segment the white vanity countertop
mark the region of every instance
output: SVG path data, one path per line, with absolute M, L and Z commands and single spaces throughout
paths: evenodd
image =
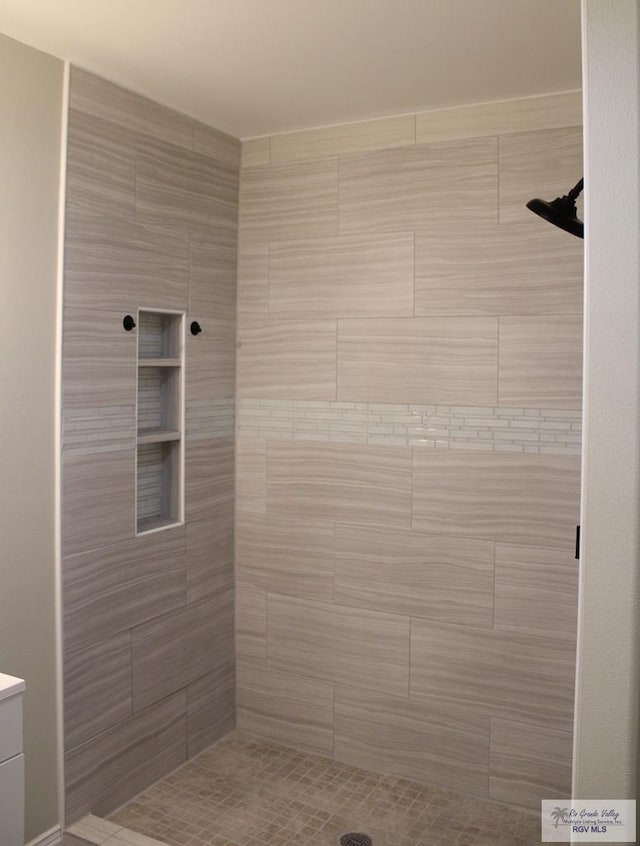
M 25 690 L 25 683 L 23 679 L 0 673 L 0 701 L 22 692 Z

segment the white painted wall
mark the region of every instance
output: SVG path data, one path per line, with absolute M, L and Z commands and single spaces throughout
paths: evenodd
M 579 641 L 574 758 L 573 798 L 635 798 L 638 748 L 639 634 L 640 412 L 640 3 L 636 0 L 582 0 L 586 191 L 585 429 L 583 458 L 582 549 L 580 592 Z
M 57 227 L 62 103 L 63 63 L 57 59 L 0 35 L 0 538 L 0 671 L 25 678 L 27 686 L 24 702 L 24 742 L 26 766 L 26 833 L 27 841 L 58 825 L 57 769 L 55 609 L 55 501 L 54 445 Z

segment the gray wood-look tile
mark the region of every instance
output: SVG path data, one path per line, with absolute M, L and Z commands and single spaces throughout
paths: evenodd
M 269 593 L 267 601 L 267 652 L 269 666 L 284 671 L 339 683 L 376 690 L 398 696 L 407 696 L 409 686 L 409 618 L 351 607 L 301 600 Z
M 281 672 L 270 668 L 240 662 L 238 666 L 238 681 L 237 700 L 239 729 L 305 750 L 331 756 L 333 752 L 333 685 L 326 682 Z
M 189 245 L 187 236 L 113 217 L 72 213 L 67 216 L 65 240 L 65 307 L 81 307 L 89 309 L 107 309 L 124 314 L 135 312 L 136 307 L 147 308 L 188 309 Z
M 71 72 L 70 99 L 70 108 L 113 122 L 129 129 L 154 136 L 167 142 L 189 150 L 193 149 L 193 120 L 140 95 L 120 87 L 73 65 Z
M 233 590 L 228 588 L 197 603 L 164 615 L 134 629 L 132 635 L 132 668 L 134 713 L 139 711 L 173 693 L 227 663 L 233 652 L 234 606 Z
M 500 318 L 499 371 L 499 401 L 501 405 L 566 409 L 580 409 L 582 398 L 582 317 L 578 315 L 547 315 L 535 317 L 523 317 L 509 316 Z
M 185 505 L 187 522 L 211 519 L 224 505 L 233 501 L 234 491 L 234 447 L 232 438 L 213 438 L 215 439 L 192 441 L 186 445 L 185 490 Z
M 215 239 L 192 235 L 190 247 L 190 297 L 189 310 L 191 319 L 213 318 L 222 321 L 234 322 L 236 318 L 236 298 L 237 252 L 235 244 L 217 243 Z
M 368 526 L 409 527 L 411 506 L 411 454 L 409 448 L 298 441 L 267 440 L 267 513 L 286 515 L 291 519 L 313 519 Z
M 440 318 L 383 318 L 342 320 L 338 321 L 338 351 L 337 372 L 339 400 L 407 403 L 482 404 L 494 405 L 497 399 L 498 341 L 498 324 L 494 317 L 444 317 Z
M 75 649 L 94 641 L 100 642 L 110 637 L 184 605 L 186 601 L 186 545 L 184 528 L 178 527 L 155 534 L 130 539 L 91 551 L 65 557 L 62 566 L 62 576 L 64 603 L 63 618 L 66 649 Z M 133 512 L 128 517 L 133 524 Z
M 507 135 L 499 138 L 499 218 L 501 223 L 527 219 L 532 214 L 526 207 L 526 202 L 535 197 L 549 201 L 568 192 L 578 181 L 583 173 L 582 153 L 583 149 L 583 135 L 581 125 Z M 578 201 L 579 218 L 583 218 L 583 194 Z
M 578 591 L 578 566 L 572 550 L 561 550 L 506 544 L 496 544 L 495 590 L 495 628 L 500 629 L 534 633 L 572 640 L 576 639 Z
M 331 524 L 243 514 L 238 516 L 236 527 L 236 571 L 238 581 L 260 590 L 303 598 L 331 601 L 333 597 L 334 528 Z
M 134 533 L 134 450 L 88 454 L 68 452 L 62 456 L 62 554 L 66 556 L 92 549 L 96 549 L 132 538 Z
M 122 324 L 123 312 L 66 306 L 64 310 L 63 325 L 63 409 L 134 405 L 136 396 L 136 341 L 135 332 L 124 332 Z
M 570 642 L 559 638 L 450 625 L 413 618 L 411 625 L 411 696 L 433 696 L 448 702 L 474 706 L 479 712 L 492 716 L 543 724 L 551 728 L 566 731 L 571 728 L 573 717 L 575 646 Z
M 66 207 L 77 212 L 104 213 L 133 218 L 135 206 L 135 174 L 136 140 L 135 132 L 97 117 L 73 110 L 69 111 L 66 186 Z
M 253 589 L 238 582 L 235 593 L 235 637 L 236 655 L 239 662 L 248 661 L 253 664 L 266 662 L 267 598 L 265 592 Z
M 405 231 L 414 230 L 433 219 L 444 219 L 462 222 L 477 220 L 497 220 L 497 140 L 493 138 L 426 144 L 368 153 L 345 155 L 340 158 L 340 190 L 339 221 L 340 233 Z
M 226 502 L 206 520 L 188 523 L 186 530 L 187 542 L 187 558 L 186 562 L 187 580 L 187 602 L 192 603 L 212 593 L 216 593 L 225 588 L 233 586 L 234 582 L 233 531 L 233 502 Z
M 474 626 L 491 627 L 493 620 L 494 546 L 491 542 L 424 534 L 403 530 L 349 527 L 337 525 L 336 530 L 335 577 L 335 603 Z
M 241 172 L 240 207 L 240 226 L 243 238 L 261 241 L 320 237 L 336 235 L 338 230 L 338 159 L 334 157 L 292 164 L 273 164 L 251 167 Z
M 464 705 L 440 702 L 426 698 L 418 701 L 388 696 L 352 687 L 335 686 L 335 756 L 337 760 L 366 769 L 424 782 L 438 784 L 454 790 L 487 797 L 488 787 L 489 718 Z
M 181 692 L 126 720 L 75 748 L 67 751 L 65 756 L 66 816 L 68 825 L 90 812 L 102 816 L 130 799 L 160 777 L 186 760 L 187 743 L 186 732 L 186 692 Z
M 489 796 L 494 800 L 539 811 L 541 800 L 553 797 L 567 797 L 571 796 L 572 758 L 572 732 L 554 730 L 545 725 L 535 725 L 494 718 L 491 722 L 491 730 Z
M 238 513 L 266 514 L 266 442 L 265 438 L 238 435 L 236 439 L 235 505 Z
M 583 244 L 578 238 L 567 239 L 566 234 L 552 226 L 541 226 L 539 220 L 531 214 L 528 220 L 515 223 L 474 222 L 461 229 L 454 223 L 434 221 L 416 234 L 415 279 L 415 313 L 422 316 L 581 313 L 583 297 Z
M 233 729 L 235 725 L 235 667 L 232 653 L 228 662 L 213 672 L 199 679 L 187 687 L 187 721 L 188 755 L 192 757 Z
M 238 187 L 238 169 L 215 160 L 145 136 L 139 136 L 137 148 L 136 193 L 136 218 L 140 221 L 164 227 L 173 232 L 200 233 L 210 237 L 213 232 L 217 241 L 234 245 L 237 231 Z
M 571 550 L 574 545 L 575 526 L 579 518 L 580 460 L 578 456 L 540 455 L 503 452 L 488 452 L 415 449 L 413 459 L 413 528 L 421 531 L 446 534 L 451 536 L 475 538 Z
M 317 158 L 376 149 L 385 149 L 415 144 L 415 114 L 401 115 L 279 134 L 270 137 L 270 154 L 271 162 L 283 162 Z
M 249 328 L 241 331 L 239 338 L 238 359 L 238 395 L 242 397 L 283 399 L 332 400 L 336 398 L 336 320 L 317 320 L 300 322 L 282 322 L 264 327 Z
M 236 331 L 234 323 L 223 320 L 207 318 L 199 318 L 202 333 L 193 336 L 187 327 L 186 346 L 186 404 L 193 400 L 199 401 L 234 397 L 235 390 Z M 193 313 L 189 316 L 197 320 L 197 315 Z
M 412 233 L 393 233 L 385 236 L 343 236 L 305 240 L 273 242 L 269 244 L 269 321 L 316 318 L 413 316 L 413 301 L 414 239 Z
M 202 154 L 221 162 L 237 170 L 240 168 L 241 148 L 241 143 L 239 139 L 201 123 L 195 121 L 193 145 L 194 152 Z
M 241 239 L 238 246 L 238 271 L 237 316 L 238 330 L 241 332 L 248 328 L 264 326 L 267 322 L 268 316 L 268 256 L 269 248 L 267 242 L 253 242 Z
M 78 638 L 77 648 L 68 650 L 64 659 L 64 709 L 65 745 L 68 750 L 91 737 L 112 727 L 132 715 L 131 678 L 131 640 L 129 631 L 105 639 L 86 647 L 84 638 Z

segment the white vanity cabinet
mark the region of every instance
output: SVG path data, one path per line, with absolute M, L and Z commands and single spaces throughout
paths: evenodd
M 22 723 L 22 697 L 25 686 L 24 680 L 0 673 L 0 829 L 2 846 L 24 846 L 24 765 Z

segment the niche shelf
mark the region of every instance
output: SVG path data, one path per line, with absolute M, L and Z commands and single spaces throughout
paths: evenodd
M 184 312 L 138 310 L 137 392 L 136 493 L 136 534 L 141 534 L 181 524 L 183 520 L 184 436 Z

